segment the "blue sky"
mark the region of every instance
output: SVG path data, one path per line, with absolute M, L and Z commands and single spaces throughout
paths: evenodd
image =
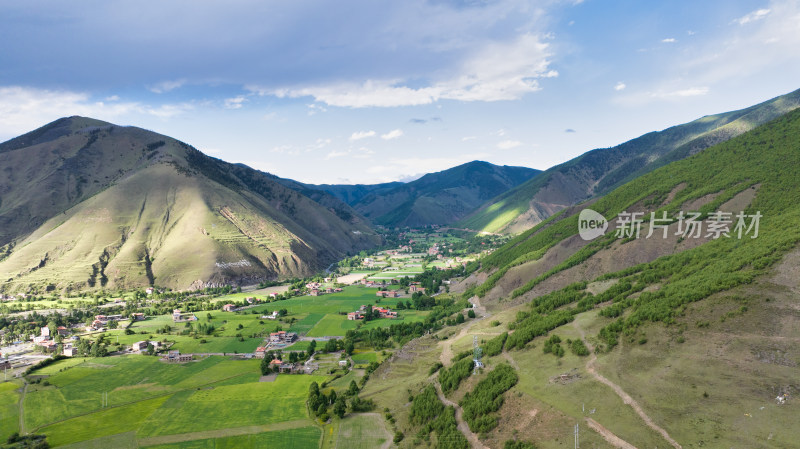
M 141 126 L 185 141 L 211 155 L 301 181 L 316 183 L 371 183 L 410 178 L 421 173 L 442 170 L 474 159 L 545 169 L 592 149 L 612 146 L 635 137 L 710 114 L 745 107 L 800 88 L 800 3 L 796 1 L 569 1 L 477 0 L 249 1 L 98 1 L 1 2 L 0 16 L 0 141 L 14 137 L 62 116 L 85 115 L 123 125 Z

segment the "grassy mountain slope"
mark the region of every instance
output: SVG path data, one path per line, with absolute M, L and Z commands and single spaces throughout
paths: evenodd
M 414 181 L 400 185 L 388 190 L 381 190 L 370 193 L 354 204 L 354 208 L 375 223 L 388 226 L 421 226 L 435 224 L 449 224 L 467 215 L 486 201 L 535 176 L 540 171 L 523 167 L 498 166 L 479 161 L 474 161 L 440 172 L 428 174 Z
M 0 275 L 6 290 L 23 290 L 29 288 L 103 287 L 126 288 L 153 284 L 180 288 L 308 274 L 324 267 L 343 255 L 377 244 L 378 238 L 359 216 L 350 213 L 347 218 L 249 168 L 226 163 L 207 156 L 182 142 L 138 128 L 123 127 L 75 117 L 61 120 L 0 146 L 0 166 L 14 168 L 0 186 L 0 219 L 5 224 L 0 264 Z
M 521 232 L 563 209 L 592 197 L 604 194 L 623 184 L 670 162 L 682 159 L 754 128 L 799 107 L 800 103 L 800 90 L 791 93 L 742 110 L 703 117 L 687 124 L 675 126 L 659 132 L 652 132 L 612 148 L 592 150 L 572 160 L 549 169 L 533 179 L 493 199 L 459 223 L 463 227 L 494 232 Z
M 577 236 L 579 207 L 570 208 L 527 231 L 481 261 L 485 271 L 450 289 L 452 294 L 469 285 L 464 295 L 478 304 L 476 319 L 416 340 L 373 374 L 362 395 L 389 409 L 406 438 L 399 447 L 416 447 L 420 430 L 410 415 L 409 395 L 416 397 L 436 378 L 434 362 L 454 367 L 453 355 L 471 351 L 474 336 L 484 347 L 484 372 L 466 378 L 447 398 L 461 405 L 496 368 L 509 364 L 519 373 L 519 382 L 501 397 L 496 425 L 476 434 L 484 446 L 500 449 L 507 440 L 529 441 L 541 448 L 571 447 L 575 425 L 579 424 L 581 445 L 592 447 L 793 447 L 800 434 L 795 427 L 797 402 L 778 405 L 774 397 L 786 393 L 790 399 L 800 394 L 800 313 L 800 227 L 800 113 L 799 109 L 744 134 L 637 178 L 595 201 L 590 207 L 611 221 L 608 233 L 586 244 Z M 621 211 L 674 215 L 681 210 L 704 213 L 702 238 L 674 236 L 679 223 L 671 222 L 667 239 L 659 232 L 647 239 L 648 223 L 644 222 L 640 238 L 616 239 L 613 220 Z M 708 238 L 709 214 L 715 211 L 761 213 L 758 236 Z

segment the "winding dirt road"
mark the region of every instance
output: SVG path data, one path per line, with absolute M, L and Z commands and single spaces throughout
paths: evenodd
M 447 406 L 451 406 L 455 408 L 455 416 L 458 428 L 461 433 L 465 435 L 472 448 L 483 449 L 490 449 L 481 443 L 477 435 L 470 430 L 468 425 L 463 418 L 463 411 L 459 405 L 450 400 L 445 397 L 441 389 L 438 379 L 433 379 L 434 385 L 438 398 Z
M 671 438 L 666 430 L 659 426 L 648 416 L 637 402 L 619 386 L 597 372 L 595 365 L 597 358 L 594 348 L 586 339 L 584 330 L 577 324 L 577 321 L 573 321 L 574 327 L 579 331 L 581 338 L 590 350 L 591 356 L 586 365 L 586 369 L 595 379 L 611 388 L 623 401 L 626 404 L 632 407 L 635 412 L 642 418 L 646 425 L 658 433 L 676 449 L 682 449 L 682 446 L 672 438 Z

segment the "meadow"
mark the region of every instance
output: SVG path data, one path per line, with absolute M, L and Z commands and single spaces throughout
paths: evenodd
M 244 447 L 263 447 L 271 442 L 293 441 L 292 447 L 317 447 L 321 432 L 307 418 L 304 404 L 310 382 L 323 382 L 328 376 L 306 375 L 280 375 L 272 382 L 260 382 L 259 360 L 232 360 L 222 357 L 210 357 L 184 364 L 167 364 L 154 357 L 132 355 L 98 359 L 71 359 L 58 362 L 47 368 L 47 383 L 30 384 L 24 399 L 25 427 L 27 431 L 47 434 L 50 445 L 57 446 L 83 442 L 80 447 Z M 4 383 L 0 389 L 0 408 L 5 414 L 18 409 L 13 388 Z M 17 430 L 11 425 L 6 430 L 4 418 L 3 434 Z M 107 406 L 103 406 L 103 393 L 107 393 Z

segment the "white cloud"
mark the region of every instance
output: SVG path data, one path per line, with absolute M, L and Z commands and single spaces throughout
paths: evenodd
M 89 94 L 80 92 L 41 89 L 19 86 L 0 86 L 0 137 L 13 137 L 32 130 L 61 117 L 76 115 L 86 116 L 110 121 L 132 115 L 146 115 L 166 119 L 182 114 L 194 107 L 191 103 L 167 104 L 152 106 L 136 102 L 124 102 L 108 99 L 111 103 L 92 100 Z
M 396 139 L 404 135 L 403 131 L 399 129 L 396 129 L 380 136 L 384 140 L 391 140 Z
M 689 88 L 669 91 L 664 91 L 654 92 L 649 95 L 655 98 L 661 98 L 663 99 L 672 98 L 689 97 L 706 95 L 709 91 L 709 87 L 693 87 Z
M 248 101 L 245 97 L 240 95 L 240 96 L 225 99 L 224 104 L 225 109 L 240 109 L 245 101 Z
M 362 131 L 354 132 L 349 138 L 350 141 L 356 141 L 375 136 L 376 132 L 372 130 L 368 131 Z
M 757 21 L 762 19 L 766 17 L 771 11 L 770 9 L 758 9 L 744 16 L 734 20 L 733 23 L 737 23 L 740 25 L 744 25 L 748 23 Z
M 466 137 L 462 137 L 461 141 L 464 142 L 477 139 L 477 136 L 464 136 Z
M 163 81 L 154 85 L 147 87 L 151 92 L 159 94 L 165 93 L 181 87 L 186 83 L 186 79 L 178 79 L 180 80 Z
M 351 153 L 348 151 L 337 151 L 335 150 L 330 152 L 326 155 L 325 160 L 328 160 L 341 157 L 346 156 Z
M 522 142 L 513 140 L 506 140 L 502 141 L 497 144 L 497 148 L 503 150 L 511 149 L 519 146 L 522 145 Z
M 627 87 L 625 83 L 621 82 L 619 82 L 614 86 L 614 90 L 617 91 L 621 91 L 625 89 Z
M 308 109 L 308 116 L 312 116 L 319 112 L 327 112 L 327 110 L 324 106 L 312 103 L 307 105 Z
M 485 45 L 462 61 L 458 67 L 429 81 L 426 87 L 409 87 L 403 79 L 367 80 L 362 83 L 346 83 L 277 89 L 272 89 L 248 86 L 249 90 L 264 95 L 272 95 L 282 98 L 312 97 L 318 102 L 333 106 L 356 108 L 367 107 L 391 107 L 424 105 L 445 99 L 461 101 L 485 101 L 516 100 L 529 93 L 540 90 L 539 79 L 559 76 L 557 72 L 550 69 L 548 45 L 538 36 L 525 34 L 510 42 L 493 42 Z
M 112 96 L 107 97 L 103 100 L 108 101 L 117 101 L 121 98 L 120 97 L 116 95 L 112 95 Z
M 471 154 L 465 154 L 455 157 L 429 158 L 414 157 L 410 158 L 392 158 L 384 161 L 380 164 L 371 165 L 366 169 L 366 173 L 374 176 L 371 182 L 386 182 L 406 179 L 410 176 L 421 173 L 430 173 L 444 170 L 467 162 L 489 158 L 492 154 L 484 153 L 475 153 Z
M 661 40 L 662 43 L 674 43 L 678 41 L 674 38 L 666 38 Z

